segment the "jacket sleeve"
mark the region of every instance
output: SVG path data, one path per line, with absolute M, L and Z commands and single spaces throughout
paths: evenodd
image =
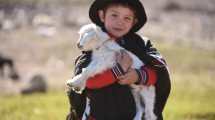
M 117 82 L 117 76 L 123 74 L 123 71 L 119 71 L 122 73 L 117 73 L 116 69 L 119 69 L 120 66 L 116 66 L 111 69 L 107 70 L 104 72 L 100 74 L 95 75 L 95 76 L 88 79 L 86 84 L 87 88 L 92 89 L 98 89 L 104 87 L 105 87 L 114 83 Z M 141 84 L 149 86 L 155 84 L 157 80 L 157 75 L 155 70 L 149 66 L 142 66 L 141 68 L 136 70 L 138 74 L 138 78 L 139 78 L 136 84 Z
M 100 74 L 98 74 L 88 79 L 86 84 L 87 88 L 92 89 L 98 89 L 109 85 L 112 84 L 117 81 L 115 77 L 114 77 L 112 72 L 109 68 L 109 70 L 107 70 L 104 72 Z
M 115 64 L 117 65 L 115 66 L 111 69 L 107 70 L 100 74 L 94 75 L 96 76 L 89 78 L 87 81 L 87 85 L 86 83 L 87 88 L 92 89 L 96 89 L 104 87 L 112 84 L 116 82 L 117 82 L 117 76 L 119 76 L 123 74 L 124 74 L 124 72 L 120 65 L 119 64 Z
M 145 65 L 143 66 L 139 69 L 137 71 L 139 78 L 138 82 L 136 83 L 139 84 L 143 84 L 148 86 L 151 85 L 155 85 L 158 79 L 159 79 L 158 72 L 159 71 L 162 69 L 167 69 L 167 66 L 165 61 L 158 51 L 154 48 L 152 46 L 150 41 L 148 40 L 146 43 L 145 50 L 145 54 L 143 56 L 145 61 Z
M 154 85 L 156 83 L 157 79 L 157 75 L 155 70 L 149 66 L 142 66 L 141 68 L 136 70 L 138 74 L 138 78 L 139 78 L 137 82 L 136 83 L 136 84 L 140 84 L 147 85 L 147 86 Z

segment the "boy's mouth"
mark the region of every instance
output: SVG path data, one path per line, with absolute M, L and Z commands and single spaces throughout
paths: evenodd
M 123 31 L 123 29 L 121 28 L 112 28 L 116 31 Z

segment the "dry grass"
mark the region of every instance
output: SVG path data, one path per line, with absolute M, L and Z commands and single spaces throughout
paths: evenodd
M 12 58 L 13 58 L 18 71 L 22 79 L 20 80 L 24 81 L 34 74 L 40 73 L 44 75 L 48 80 L 51 88 L 60 88 L 64 87 L 65 80 L 72 76 L 72 72 L 73 66 L 73 62 L 75 58 L 79 53 L 75 48 L 75 42 L 78 38 L 78 34 L 71 29 L 59 29 L 59 32 L 55 36 L 48 38 L 49 37 L 44 37 L 37 35 L 33 29 L 26 28 L 7 33 L 0 32 L 1 37 L 1 41 L 0 48 L 1 53 Z

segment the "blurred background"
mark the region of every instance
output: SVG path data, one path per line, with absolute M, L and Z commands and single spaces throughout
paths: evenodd
M 73 75 L 74 60 L 80 52 L 76 48 L 75 44 L 79 36 L 77 32 L 81 26 L 90 22 L 88 15 L 88 9 L 93 0 L 0 0 L 0 107 L 0 120 L 60 120 L 64 119 L 69 109 L 68 102 L 65 90 L 65 81 Z M 165 111 L 165 119 L 170 120 L 215 120 L 215 92 L 214 76 L 215 70 L 215 0 L 145 0 L 141 0 L 145 7 L 148 17 L 148 22 L 138 33 L 142 36 L 147 36 L 166 59 L 169 66 L 172 83 L 172 90 Z

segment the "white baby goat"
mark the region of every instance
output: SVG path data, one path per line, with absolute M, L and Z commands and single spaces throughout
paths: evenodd
M 86 51 L 91 49 L 92 53 L 92 59 L 90 63 L 87 67 L 82 69 L 82 73 L 79 74 L 75 76 L 67 81 L 67 85 L 76 90 L 76 92 L 80 93 L 85 89 L 87 78 L 91 77 L 115 66 L 116 64 L 116 53 L 118 53 L 122 50 L 125 50 L 129 54 L 132 59 L 133 63 L 131 67 L 139 69 L 140 67 L 144 65 L 142 61 L 140 59 L 130 52 L 121 47 L 104 32 L 102 31 L 100 27 L 99 27 L 94 24 L 89 24 L 82 27 L 79 32 L 80 36 L 80 38 L 77 44 L 78 44 L 79 48 L 81 48 Z M 135 120 L 141 120 L 143 113 L 145 113 L 145 117 L 144 115 L 145 120 L 156 120 L 156 117 L 153 111 L 154 107 L 155 95 L 155 88 L 154 86 L 134 85 L 133 83 L 132 88 L 132 92 L 135 99 L 137 111 L 136 115 L 134 119 Z

